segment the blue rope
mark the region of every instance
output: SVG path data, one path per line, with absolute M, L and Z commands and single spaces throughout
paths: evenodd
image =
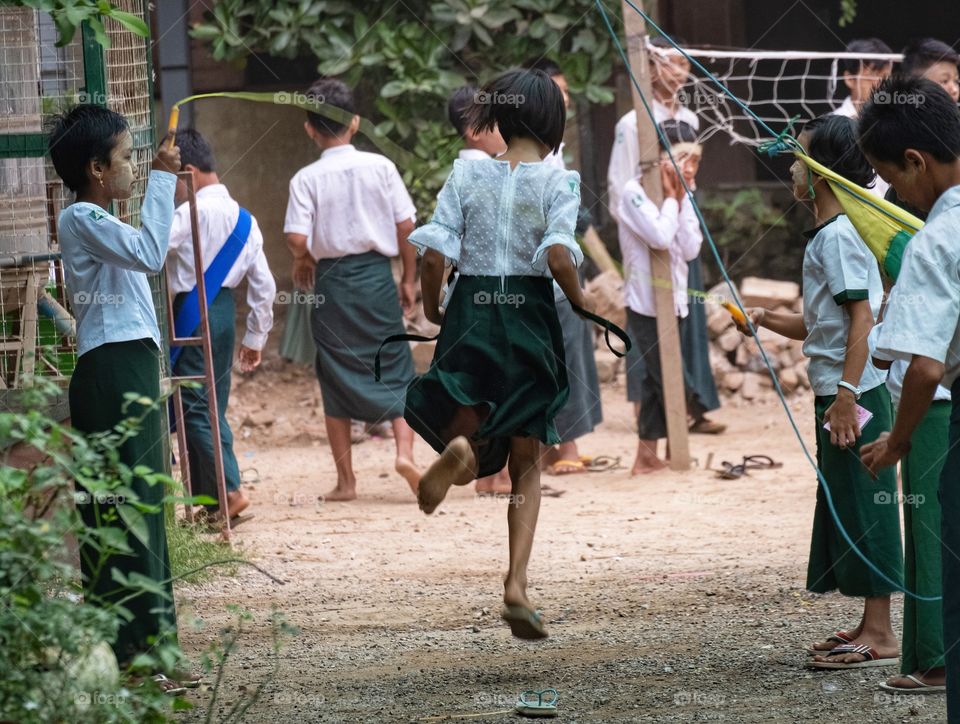
M 754 327 L 743 306 L 719 254 L 717 247 L 699 207 L 693 196 L 673 155 L 668 140 L 659 126 L 654 121 L 654 126 L 662 144 L 666 151 L 691 202 L 720 271 L 738 308 L 747 320 L 747 324 L 757 344 L 789 422 L 809 463 L 816 473 L 831 515 L 844 540 L 855 553 L 875 574 L 892 587 L 919 601 L 939 601 L 943 596 L 924 596 L 909 590 L 889 577 L 868 558 L 855 543 L 843 525 L 836 509 L 828 483 L 810 453 L 790 409 L 776 375 Z M 776 139 L 785 138 L 784 134 L 776 134 L 725 87 L 707 70 L 693 59 L 681 48 L 640 9 L 627 0 L 627 4 L 637 12 L 679 51 L 761 124 Z M 642 91 L 601 0 L 595 0 L 608 31 L 626 68 L 630 79 L 651 119 L 655 119 L 654 113 Z

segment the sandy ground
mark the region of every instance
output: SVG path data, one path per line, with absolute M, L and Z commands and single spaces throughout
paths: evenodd
M 225 608 L 234 603 L 254 614 L 252 623 L 227 667 L 213 721 L 279 669 L 245 719 L 254 722 L 403 722 L 447 714 L 476 715 L 466 721 L 499 722 L 515 719 L 509 712 L 520 690 L 553 687 L 560 691 L 560 722 L 787 722 L 828 721 L 930 722 L 946 720 L 942 695 L 894 699 L 875 687 L 892 669 L 826 673 L 803 670 L 805 644 L 858 622 L 858 601 L 806 593 L 803 586 L 816 483 L 777 401 L 768 398 L 745 407 L 727 406 L 715 415 L 731 427 L 725 436 L 691 438 L 701 468 L 631 479 L 625 470 L 544 479 L 565 495 L 543 500 L 530 573 L 531 597 L 543 611 L 552 636 L 534 645 L 513 639 L 498 615 L 506 556 L 506 501 L 474 496 L 472 487 L 456 489 L 433 517 L 422 515 L 403 481 L 392 470 L 393 440 L 372 438 L 353 448 L 361 498 L 349 504 L 317 501 L 336 479 L 318 408 L 319 391 L 311 372 L 273 359 L 252 379 L 235 381 L 233 411 L 238 453 L 256 517 L 235 531 L 235 540 L 257 562 L 287 583 L 278 586 L 253 570 L 177 590 L 184 648 L 197 657 L 232 618 Z M 604 424 L 581 442 L 581 452 L 619 456 L 630 466 L 636 438 L 621 379 L 604 387 Z M 784 461 L 784 467 L 725 482 L 702 468 L 711 452 L 716 462 L 760 452 Z M 267 619 L 275 607 L 299 630 L 274 657 Z M 810 438 L 812 401 L 809 397 L 791 402 L 803 432 Z M 431 462 L 434 453 L 418 441 L 418 462 Z M 195 631 L 187 620 L 201 615 L 205 626 Z M 208 692 L 190 695 L 203 708 Z M 897 631 L 903 597 L 895 597 Z M 183 719 L 202 720 L 198 710 Z

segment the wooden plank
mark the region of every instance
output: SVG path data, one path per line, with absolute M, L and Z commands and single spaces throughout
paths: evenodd
M 687 414 L 678 321 L 675 312 L 669 251 L 650 249 L 652 277 L 666 282 L 654 285 L 659 343 L 671 470 L 688 470 L 690 466 Z M 642 176 L 642 184 L 647 195 L 658 207 L 663 203 L 663 193 L 658 168 L 660 149 L 654 121 L 647 112 L 637 88 L 632 86 L 634 108 L 636 112 L 641 168 L 648 169 Z M 624 0 L 622 8 L 630 66 L 643 94 L 652 108 L 653 98 L 646 42 L 646 27 L 643 18 Z
M 36 348 L 38 328 L 38 275 L 36 271 L 32 271 L 28 274 L 24 302 L 21 312 L 20 330 L 23 347 L 22 366 L 23 386 L 33 385 L 31 379 L 34 375 L 36 363 Z

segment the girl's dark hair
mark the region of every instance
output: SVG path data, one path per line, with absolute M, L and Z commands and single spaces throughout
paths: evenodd
M 54 168 L 67 187 L 76 194 L 83 191 L 89 182 L 86 171 L 88 164 L 94 160 L 109 166 L 111 153 L 119 138 L 129 128 L 125 117 L 111 110 L 94 104 L 80 104 L 63 114 L 53 117 L 49 133 L 48 148 Z
M 691 125 L 686 122 L 673 119 L 667 119 L 659 124 L 660 129 L 671 146 L 681 143 L 698 143 L 697 131 Z M 662 137 L 658 134 L 661 150 L 665 150 Z
M 308 98 L 330 105 L 352 114 L 356 114 L 353 92 L 347 84 L 340 80 L 332 78 L 326 78 L 315 81 L 306 92 Z M 335 137 L 341 134 L 347 125 L 332 120 L 318 113 L 307 111 L 308 121 L 313 128 L 324 136 Z
M 477 89 L 471 85 L 466 85 L 457 89 L 450 95 L 447 105 L 448 118 L 460 137 L 464 139 L 467 128 L 466 113 L 472 104 L 477 94 Z
M 902 169 L 905 164 L 905 152 L 909 149 L 928 153 L 940 163 L 952 163 L 960 157 L 960 118 L 956 104 L 947 92 L 938 84 L 926 79 L 894 75 L 880 83 L 861 112 L 858 129 L 860 148 L 877 160 L 895 164 Z
M 944 42 L 933 38 L 913 39 L 903 50 L 903 59 L 899 72 L 904 75 L 913 76 L 920 76 L 931 66 L 940 62 L 945 62 L 957 65 L 960 61 L 960 55 L 951 46 Z
M 215 158 L 211 147 L 206 139 L 195 129 L 189 128 L 178 131 L 176 135 L 176 143 L 180 150 L 181 167 L 184 168 L 188 165 L 192 165 L 202 172 L 207 173 L 215 171 Z
M 876 174 L 857 144 L 856 124 L 852 119 L 838 115 L 826 115 L 814 119 L 806 123 L 801 133 L 809 134 L 806 153 L 812 158 L 843 177 L 862 187 L 869 187 L 873 185 Z
M 507 144 L 514 137 L 526 137 L 539 141 L 555 152 L 559 149 L 565 128 L 566 112 L 561 91 L 551 77 L 539 70 L 511 70 L 499 76 L 477 93 L 472 104 L 467 110 L 466 121 L 477 134 L 497 127 Z

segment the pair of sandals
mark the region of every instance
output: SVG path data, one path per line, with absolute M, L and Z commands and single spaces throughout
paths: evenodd
M 585 472 L 591 472 L 596 473 L 622 469 L 621 458 L 604 455 L 593 457 L 583 455 L 577 460 L 559 460 L 547 467 L 546 471 L 548 475 L 557 476 Z
M 858 654 L 863 657 L 863 661 L 853 662 L 825 661 L 807 661 L 807 668 L 837 670 L 867 668 L 896 665 L 900 660 L 896 657 L 881 658 L 877 651 L 871 647 L 863 644 L 855 644 L 852 636 L 844 631 L 839 631 L 824 639 L 828 642 L 836 643 L 836 646 L 828 650 L 821 650 L 812 647 L 808 649 L 808 654 L 813 655 L 830 656 L 848 654 Z
M 720 478 L 730 480 L 737 479 L 747 474 L 750 469 L 764 470 L 782 468 L 783 464 L 766 455 L 747 455 L 742 458 L 742 462 L 738 463 L 733 463 L 726 461 L 721 461 L 721 468 L 715 470 Z
M 179 696 L 187 692 L 188 689 L 195 689 L 199 688 L 202 682 L 202 676 L 198 675 L 179 675 L 177 679 L 168 678 L 164 673 L 157 673 L 148 678 L 156 684 L 165 695 L 172 696 Z M 140 686 L 147 685 L 144 681 Z

